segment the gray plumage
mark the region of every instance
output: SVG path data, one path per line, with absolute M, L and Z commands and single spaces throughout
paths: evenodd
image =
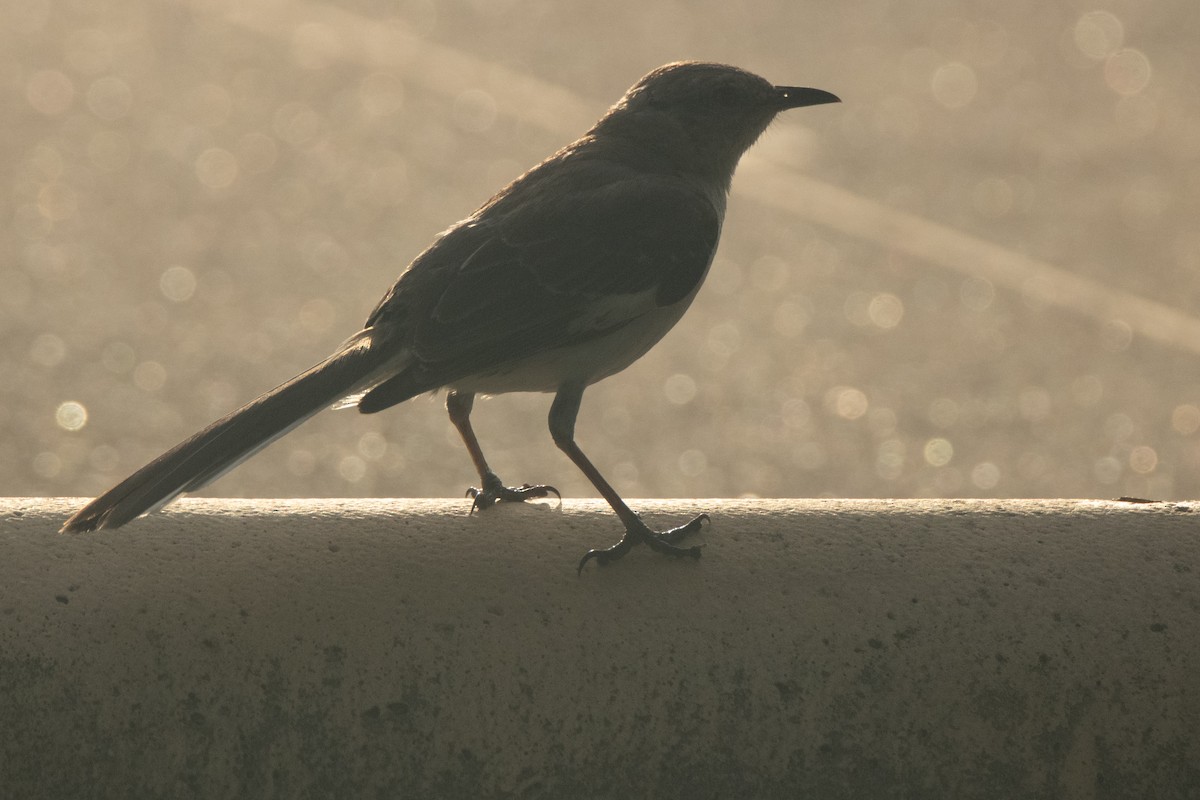
M 120 526 L 212 481 L 325 407 L 352 405 L 369 414 L 429 391 L 448 388 L 451 417 L 462 433 L 483 482 L 476 505 L 544 495 L 551 487 L 505 488 L 486 465 L 468 420 L 473 395 L 523 391 L 556 392 L 550 427 L 557 444 L 585 472 L 625 523 L 626 535 L 617 546 L 585 555 L 605 563 L 641 540 L 669 553 L 697 555 L 699 549 L 674 546 L 681 529 L 658 534 L 645 528 L 573 443 L 573 425 L 583 388 L 630 365 L 660 339 L 685 313 L 711 265 L 725 211 L 725 200 L 737 161 L 780 110 L 838 100 L 822 90 L 775 86 L 746 71 L 724 65 L 687 62 L 663 66 L 641 79 L 583 136 L 506 186 L 471 216 L 446 230 L 408 266 L 359 331 L 326 360 L 204 429 L 138 471 L 72 516 L 61 530 L 73 532 Z

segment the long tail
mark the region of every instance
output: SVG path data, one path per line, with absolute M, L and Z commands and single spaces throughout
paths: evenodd
M 80 532 L 119 527 L 147 513 L 156 511 L 183 493 L 197 490 L 220 476 L 323 409 L 348 396 L 364 391 L 385 376 L 374 377 L 388 359 L 376 346 L 373 350 L 370 330 L 355 335 L 326 360 L 230 414 L 166 452 L 99 497 L 68 519 L 59 532 Z

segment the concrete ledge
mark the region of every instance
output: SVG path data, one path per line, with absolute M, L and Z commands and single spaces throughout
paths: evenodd
M 638 501 L 651 524 L 677 524 L 701 509 L 712 515 L 700 561 L 667 559 L 640 548 L 616 565 L 574 573 L 582 551 L 614 541 L 618 524 L 600 502 L 568 500 L 562 506 L 501 507 L 468 517 L 464 501 L 187 501 L 117 532 L 63 537 L 54 532 L 78 501 L 0 499 L 0 796 L 30 798 L 706 797 L 1195 798 L 1200 783 L 1200 505 L 1064 501 Z

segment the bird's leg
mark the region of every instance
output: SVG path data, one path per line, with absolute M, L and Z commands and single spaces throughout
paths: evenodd
M 471 510 L 488 508 L 498 501 L 521 501 L 529 499 L 546 497 L 552 493 L 561 499 L 560 493 L 553 486 L 525 484 L 519 487 L 506 487 L 497 475 L 489 468 L 469 419 L 474 399 L 474 393 L 462 394 L 452 391 L 448 394 L 446 405 L 450 419 L 457 429 L 467 448 L 481 480 L 481 488 L 470 487 L 466 494 L 474 499 Z
M 682 547 L 676 544 L 678 540 L 700 529 L 703 522 L 709 519 L 707 514 L 701 514 L 682 526 L 662 531 L 653 531 L 626 504 L 590 461 L 574 441 L 574 427 L 582 396 L 583 386 L 567 385 L 560 388 L 552 405 L 549 416 L 549 427 L 555 443 L 585 475 L 613 509 L 625 527 L 625 533 L 617 543 L 607 548 L 589 550 L 582 558 L 577 569 L 580 573 L 589 560 L 595 559 L 601 566 L 623 557 L 635 543 L 645 543 L 657 552 L 678 556 L 700 557 L 701 546 Z

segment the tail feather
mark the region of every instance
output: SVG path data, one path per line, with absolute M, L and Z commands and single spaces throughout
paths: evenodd
M 372 349 L 371 331 L 362 331 L 326 360 L 214 423 L 157 458 L 90 503 L 66 521 L 60 532 L 81 532 L 121 526 L 143 515 L 157 510 L 181 494 L 199 489 L 242 462 L 323 409 L 379 381 L 373 375 L 387 362 L 379 347 Z

